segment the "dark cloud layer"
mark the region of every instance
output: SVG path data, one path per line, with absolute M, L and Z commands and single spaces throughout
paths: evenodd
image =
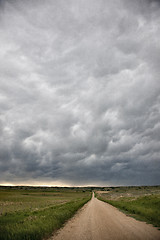
M 0 5 L 0 183 L 7 183 L 43 183 L 54 184 L 58 182 L 63 184 L 80 185 L 94 184 L 107 185 L 160 184 L 160 45 L 160 8 L 159 1 L 135 0 L 117 0 L 113 1 L 99 0 L 17 0 L 13 1 L 1 0 Z

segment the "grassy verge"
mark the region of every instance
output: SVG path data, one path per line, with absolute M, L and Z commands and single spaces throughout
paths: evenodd
M 147 196 L 144 196 L 138 197 L 134 199 L 133 197 L 125 197 L 119 198 L 116 200 L 111 200 L 98 196 L 98 199 L 106 202 L 130 214 L 134 217 L 152 224 L 155 226 L 160 227 L 160 195 L 151 195 Z
M 0 240 L 38 240 L 43 239 L 49 237 L 52 233 L 63 225 L 65 221 L 72 217 L 78 209 L 82 207 L 89 200 L 91 196 L 91 192 L 85 192 L 81 191 L 77 192 L 69 189 L 63 192 L 57 192 L 53 191 L 48 193 L 48 192 L 38 190 L 26 191 L 24 195 L 24 191 L 4 191 L 0 199 L 0 203 L 3 210 L 0 215 Z M 31 207 L 28 205 L 31 204 Z

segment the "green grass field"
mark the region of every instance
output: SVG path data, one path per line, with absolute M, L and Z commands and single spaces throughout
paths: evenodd
M 80 208 L 89 200 L 91 196 L 91 192 L 80 189 L 62 188 L 22 188 L 11 188 L 1 187 L 0 190 L 0 240 L 28 240 L 35 239 L 33 240 L 43 239 L 49 237 L 52 233 L 63 225 L 66 220 L 73 216 L 74 213 Z
M 160 186 L 157 186 L 153 187 L 125 187 L 109 188 L 105 190 L 107 191 L 102 192 L 98 192 L 97 195 L 98 199 L 99 199 L 108 203 L 124 211 L 131 216 L 132 216 L 140 220 L 142 220 L 152 224 L 155 226 L 160 227 Z

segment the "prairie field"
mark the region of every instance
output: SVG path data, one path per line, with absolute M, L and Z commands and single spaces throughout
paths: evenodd
M 0 187 L 0 240 L 19 240 L 42 239 L 46 238 L 52 234 L 52 232 L 56 230 L 62 226 L 66 220 L 73 216 L 73 214 L 89 200 L 92 192 L 77 188 L 58 188 L 24 187 Z
M 125 212 L 127 214 L 140 220 L 145 221 L 152 224 L 157 227 L 160 227 L 160 186 L 139 186 L 137 187 L 116 187 L 106 188 L 102 190 L 104 191 L 97 191 L 96 194 L 97 198 L 114 206 Z
M 58 229 L 63 226 L 66 221 L 74 215 L 79 208 L 80 208 L 91 199 L 92 191 L 94 191 L 97 198 L 118 208 L 128 215 L 140 220 L 153 224 L 155 226 L 160 227 L 160 186 L 141 186 L 139 187 L 91 187 L 81 188 L 75 187 L 71 188 L 45 187 L 0 187 L 0 240 L 36 240 L 47 239 Z

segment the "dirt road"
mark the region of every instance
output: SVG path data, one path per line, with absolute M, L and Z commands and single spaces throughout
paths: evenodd
M 143 222 L 138 221 L 132 218 L 127 216 L 112 206 L 97 199 L 93 196 L 91 201 L 86 204 L 70 221 L 68 221 L 64 227 L 49 240 L 57 240 L 115 240 L 160 240 L 160 231 L 150 225 Z

